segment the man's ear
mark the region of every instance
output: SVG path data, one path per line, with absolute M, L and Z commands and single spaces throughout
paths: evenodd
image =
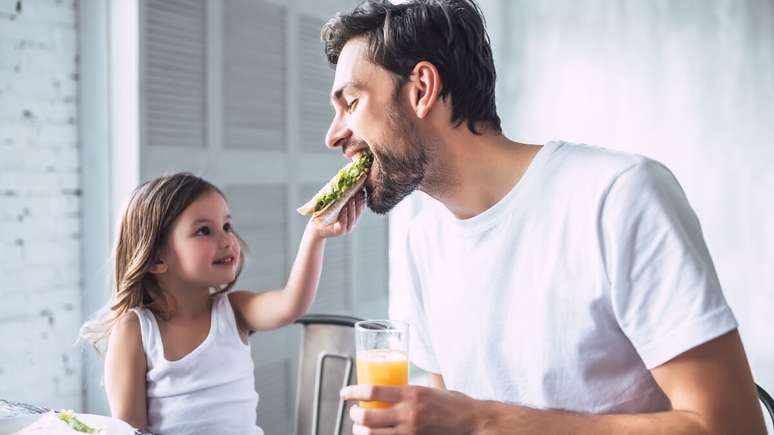
M 411 88 L 409 97 L 411 105 L 419 119 L 425 118 L 436 103 L 440 94 L 442 85 L 440 75 L 436 67 L 431 63 L 427 61 L 420 61 L 414 67 L 410 75 Z
M 165 273 L 168 269 L 168 268 L 166 264 L 162 259 L 157 258 L 148 270 L 149 273 L 154 274 L 161 274 Z

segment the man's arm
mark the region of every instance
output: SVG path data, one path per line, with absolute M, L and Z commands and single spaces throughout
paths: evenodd
M 672 403 L 672 410 L 658 413 L 623 415 L 582 415 L 566 412 L 537 410 L 491 401 L 477 401 L 459 393 L 412 386 L 394 387 L 364 385 L 346 388 L 341 395 L 347 399 L 391 401 L 396 404 L 391 408 L 380 410 L 369 410 L 353 407 L 350 414 L 355 423 L 355 433 L 363 432 L 367 428 L 395 428 L 389 433 L 410 434 L 530 434 L 592 434 L 596 435 L 615 434 L 700 434 L 707 435 L 736 433 L 753 434 L 765 434 L 765 429 L 749 367 L 737 332 L 733 331 L 688 351 L 652 370 L 653 376 Z

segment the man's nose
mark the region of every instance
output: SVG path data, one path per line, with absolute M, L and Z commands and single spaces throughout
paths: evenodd
M 337 115 L 334 118 L 327 132 L 325 140 L 326 146 L 331 149 L 334 149 L 344 143 L 343 139 L 345 140 L 352 136 L 352 131 L 346 126 L 341 117 Z

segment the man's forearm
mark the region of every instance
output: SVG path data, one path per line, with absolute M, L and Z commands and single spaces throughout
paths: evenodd
M 653 434 L 676 435 L 708 435 L 712 433 L 697 414 L 686 411 L 670 411 L 654 413 L 638 414 L 586 415 L 559 411 L 550 411 L 538 410 L 491 401 L 483 401 L 478 404 L 477 414 L 476 435 L 527 434 L 556 435 L 604 435 L 608 434 L 625 435 Z

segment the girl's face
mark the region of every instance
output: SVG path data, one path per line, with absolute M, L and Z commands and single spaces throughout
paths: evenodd
M 219 193 L 212 191 L 202 195 L 183 211 L 173 224 L 166 244 L 162 252 L 161 259 L 166 268 L 167 276 L 190 287 L 205 288 L 219 286 L 232 282 L 236 277 L 241 252 L 238 240 L 232 229 L 231 216 L 227 203 Z

